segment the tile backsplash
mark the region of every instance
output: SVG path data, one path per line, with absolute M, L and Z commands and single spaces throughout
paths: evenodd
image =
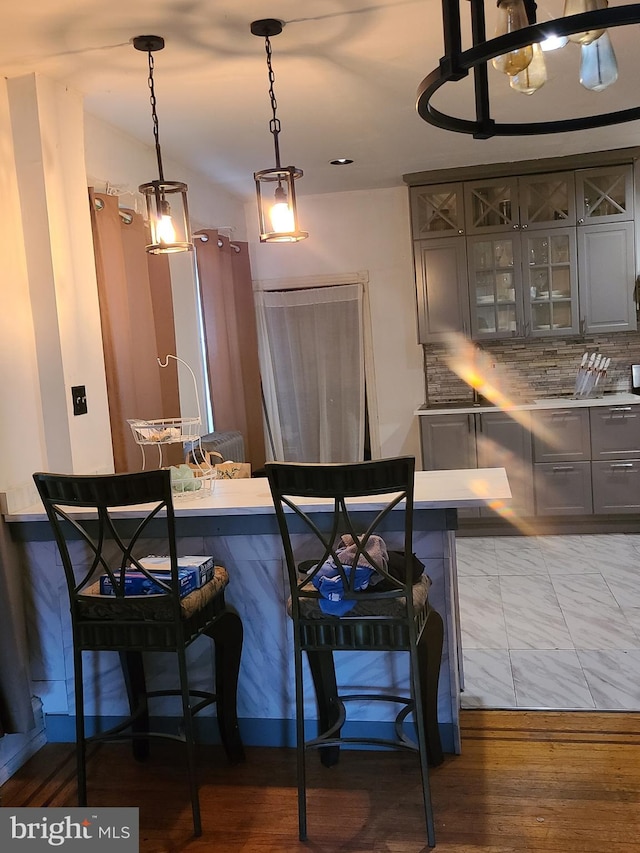
M 487 358 L 496 365 L 514 397 L 531 398 L 553 397 L 572 393 L 579 364 L 584 353 L 598 352 L 612 359 L 604 391 L 630 391 L 630 364 L 640 362 L 640 332 L 618 332 L 620 333 L 561 338 L 491 341 L 483 342 L 479 348 L 486 364 Z M 470 401 L 473 395 L 469 386 L 448 367 L 449 347 L 443 344 L 424 344 L 424 357 L 427 403 L 432 404 L 459 400 Z

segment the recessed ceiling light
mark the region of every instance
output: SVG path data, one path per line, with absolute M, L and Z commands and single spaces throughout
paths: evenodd
M 338 159 L 331 160 L 330 163 L 332 165 L 347 165 L 353 163 L 353 160 L 348 158 L 336 158 Z

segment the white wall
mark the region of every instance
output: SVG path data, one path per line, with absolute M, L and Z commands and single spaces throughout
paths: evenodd
M 381 448 L 383 457 L 407 453 L 414 455 L 420 465 L 418 423 L 412 412 L 425 400 L 422 348 L 418 343 L 408 195 L 406 188 L 397 188 L 339 193 L 298 198 L 301 228 L 309 232 L 309 238 L 296 244 L 250 243 L 252 275 L 255 280 L 343 274 L 364 270 L 368 272 Z M 255 203 L 248 203 L 245 207 L 248 233 L 251 239 L 257 232 Z
M 149 145 L 143 144 L 89 113 L 85 113 L 85 160 L 87 175 L 97 191 L 104 192 L 106 183 L 123 191 L 122 200 L 140 213 L 144 213 L 141 196 L 137 191 L 138 185 L 158 178 L 156 157 L 153 145 L 151 117 L 149 121 Z M 181 181 L 188 184 L 188 201 L 192 230 L 230 226 L 234 229 L 232 235 L 236 239 L 246 241 L 244 213 L 242 201 L 187 167 L 163 156 L 164 172 L 168 180 Z
M 14 152 L 6 81 L 2 78 L 0 85 L 0 253 L 2 259 L 2 275 L 0 279 L 0 297 L 2 304 L 0 317 L 0 492 L 15 492 L 17 503 L 24 505 L 29 503 L 31 473 L 42 467 L 44 460 L 44 437 L 42 433 L 41 403 L 36 358 L 35 339 L 20 212 L 20 201 L 14 161 Z

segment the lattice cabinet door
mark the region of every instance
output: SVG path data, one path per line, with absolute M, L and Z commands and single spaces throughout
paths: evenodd
M 460 183 L 425 186 L 411 187 L 411 215 L 414 240 L 421 240 L 427 238 L 440 238 L 450 236 L 459 236 L 465 233 L 463 202 L 463 185 Z
M 577 220 L 579 225 L 600 224 L 619 221 L 632 221 L 634 216 L 633 193 L 633 167 L 629 165 L 604 167 L 579 170 L 575 173 L 576 181 Z
M 525 176 L 518 179 L 520 209 L 520 225 L 522 230 L 533 229 L 546 229 L 576 225 L 575 186 L 573 173 L 569 172 Z
M 519 230 L 519 213 L 516 177 L 499 178 L 465 182 L 465 208 L 467 227 L 467 233 L 472 234 L 491 233 L 500 231 Z

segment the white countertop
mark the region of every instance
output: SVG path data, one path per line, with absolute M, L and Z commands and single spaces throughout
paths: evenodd
M 620 393 L 606 394 L 602 397 L 573 399 L 569 397 L 544 398 L 521 404 L 489 405 L 477 405 L 461 403 L 459 405 L 445 404 L 438 408 L 438 403 L 428 407 L 423 406 L 415 411 L 414 415 L 425 416 L 449 413 L 482 413 L 496 411 L 530 411 L 556 409 L 607 406 L 627 406 L 640 404 L 640 395 L 621 392 Z
M 504 468 L 483 469 L 472 469 L 416 472 L 415 482 L 414 505 L 416 509 L 435 509 L 480 506 L 488 502 L 508 500 L 511 494 Z M 218 516 L 264 514 L 274 514 L 274 509 L 267 478 L 250 478 L 235 480 L 223 480 L 215 482 L 212 493 L 191 493 L 177 497 L 174 502 L 176 516 Z M 41 504 L 4 517 L 7 522 L 28 522 L 47 520 Z M 326 499 L 307 504 L 308 511 L 324 511 L 330 507 Z M 363 509 L 377 507 L 375 500 L 360 500 Z M 136 511 L 123 508 L 118 514 L 124 517 L 137 515 Z

